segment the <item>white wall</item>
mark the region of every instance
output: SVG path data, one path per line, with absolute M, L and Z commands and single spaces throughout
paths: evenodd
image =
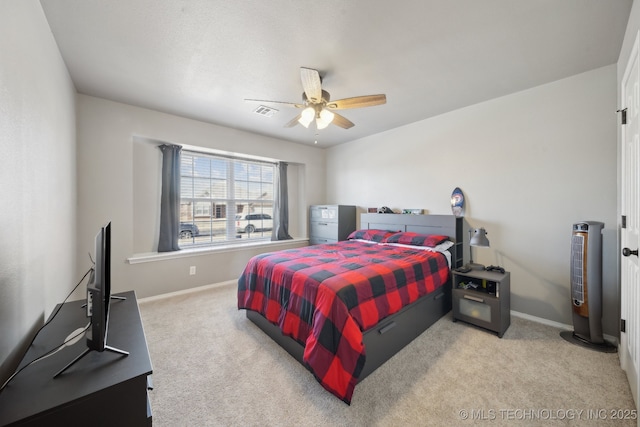
M 158 220 L 158 211 L 153 205 L 158 203 L 160 191 L 160 157 L 150 144 L 146 146 L 142 138 L 179 144 L 193 145 L 244 154 L 274 158 L 295 164 L 292 187 L 299 196 L 298 203 L 289 203 L 293 211 L 294 235 L 306 237 L 307 205 L 317 203 L 323 203 L 325 198 L 325 151 L 320 149 L 288 142 L 84 95 L 78 95 L 78 190 L 79 198 L 78 245 L 78 262 L 80 271 L 89 265 L 87 253 L 92 248 L 94 235 L 103 223 L 112 221 L 112 286 L 115 291 L 136 290 L 138 297 L 142 297 L 235 279 L 239 276 L 249 257 L 260 251 L 255 249 L 236 250 L 147 263 L 130 264 L 125 261 L 136 254 L 156 251 L 157 236 L 154 230 Z M 188 272 L 191 265 L 197 266 L 197 276 L 189 276 Z M 298 242 L 289 246 L 306 244 Z M 152 159 L 145 157 L 148 152 Z
M 464 191 L 467 202 L 466 216 L 472 227 L 486 227 L 491 244 L 489 249 L 474 249 L 474 260 L 486 264 L 502 265 L 511 272 L 511 309 L 571 326 L 569 267 L 571 224 L 583 220 L 604 221 L 604 310 L 603 322 L 605 333 L 617 336 L 619 309 L 616 254 L 617 219 L 616 212 L 616 66 L 612 65 L 449 113 L 329 149 L 327 155 L 327 203 L 357 204 L 363 211 L 366 207 L 421 208 L 433 214 L 450 214 L 450 194 L 457 185 Z
M 0 2 L 0 156 L 2 163 L 0 170 L 0 333 L 0 384 L 9 375 L 35 327 L 39 327 L 57 303 L 63 300 L 80 278 L 76 273 L 76 233 L 75 90 L 50 31 L 39 2 L 34 0 Z

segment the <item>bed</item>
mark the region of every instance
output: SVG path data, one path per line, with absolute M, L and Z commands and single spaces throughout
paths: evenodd
M 299 248 L 258 255 L 250 260 L 238 282 L 238 309 L 246 309 L 247 317 L 313 373 L 322 386 L 349 405 L 355 386 L 449 311 L 451 307 L 450 269 L 463 265 L 463 219 L 448 215 L 361 214 L 360 229 L 347 241 Z M 448 246 L 449 257 L 432 249 L 433 245 L 441 249 Z

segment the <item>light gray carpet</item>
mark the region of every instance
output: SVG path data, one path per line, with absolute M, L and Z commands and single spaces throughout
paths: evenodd
M 390 426 L 409 425 L 432 426 L 481 424 L 492 425 L 590 425 L 637 425 L 635 420 L 612 420 L 613 411 L 635 409 L 626 377 L 619 365 L 618 355 L 595 352 L 566 342 L 559 335 L 559 330 L 515 317 L 503 338 L 461 322 L 453 323 L 449 313 L 356 387 L 351 406 L 345 404 L 323 389 L 311 374 L 247 319 L 244 312 L 236 309 L 235 285 L 226 285 L 139 303 L 153 366 L 154 389 L 150 393 L 154 426 L 292 426 L 315 425 L 344 426 Z

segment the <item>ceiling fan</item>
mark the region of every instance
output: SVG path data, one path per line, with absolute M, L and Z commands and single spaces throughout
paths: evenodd
M 292 127 L 299 123 L 306 128 L 315 120 L 317 129 L 324 129 L 331 123 L 345 129 L 352 128 L 355 124 L 343 116 L 333 111 L 336 110 L 366 107 L 384 104 L 386 103 L 386 94 L 360 96 L 331 101 L 329 93 L 321 88 L 322 81 L 318 70 L 301 67 L 301 80 L 304 91 L 302 95 L 302 103 L 275 101 L 252 99 L 244 99 L 247 101 L 280 104 L 302 109 L 300 113 L 284 126 L 287 127 Z

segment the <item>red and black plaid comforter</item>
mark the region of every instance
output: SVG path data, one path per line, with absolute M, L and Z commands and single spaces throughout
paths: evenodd
M 445 284 L 450 272 L 444 255 L 429 251 L 352 241 L 344 241 L 333 244 L 318 245 L 258 255 L 250 260 L 238 282 L 238 308 L 257 311 L 274 324 L 279 326 L 284 334 L 293 338 L 304 346 L 304 360 L 323 387 L 344 401 L 350 403 L 355 385 L 365 362 L 365 349 L 363 343 L 363 333 L 386 317 Z

